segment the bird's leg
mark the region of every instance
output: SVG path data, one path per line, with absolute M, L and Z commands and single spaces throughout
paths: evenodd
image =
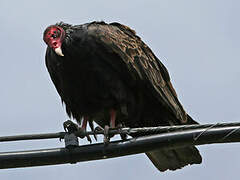
M 82 130 L 86 131 L 88 119 L 89 119 L 88 116 L 84 116 L 83 119 L 83 121 L 81 126 Z
M 116 114 L 116 110 L 114 109 L 110 109 L 110 127 L 107 125 L 105 125 L 104 130 L 104 144 L 108 144 L 110 140 L 111 137 L 109 135 L 109 129 L 111 128 L 115 128 Z
M 119 129 L 120 132 L 120 130 L 123 126 L 121 123 L 117 124 L 117 127 L 116 125 L 116 121 L 115 123 L 116 119 L 116 111 L 113 109 L 111 109 L 110 112 L 110 119 L 111 117 L 110 122 L 110 128 L 115 128 Z M 123 134 L 119 133 L 122 139 L 122 140 L 126 140 L 127 138 L 126 134 Z
M 116 112 L 116 110 L 112 109 L 110 111 L 110 126 L 111 128 L 115 128 Z

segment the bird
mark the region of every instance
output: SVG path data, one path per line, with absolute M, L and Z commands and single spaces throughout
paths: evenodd
M 180 102 L 170 80 L 170 76 L 167 69 L 148 46 L 144 43 L 134 30 L 127 26 L 117 22 L 109 23 L 102 21 L 95 21 L 84 24 L 76 25 L 60 22 L 46 28 L 43 34 L 43 39 L 47 46 L 45 58 L 46 67 L 61 99 L 65 106 L 68 116 L 76 120 L 81 127 L 86 132 L 87 122 L 92 129 L 94 121 L 108 133 L 109 128 L 128 127 L 132 128 L 137 127 L 150 127 L 179 125 L 198 124 L 186 112 Z M 202 158 L 198 150 L 195 146 L 189 146 L 176 149 L 158 149 L 145 153 L 159 171 L 173 170 L 180 169 L 185 166 L 195 164 L 201 164 Z M 111 137 L 106 137 L 105 142 Z

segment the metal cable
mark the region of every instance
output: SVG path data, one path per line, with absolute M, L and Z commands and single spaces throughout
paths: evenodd
M 236 123 L 224 123 L 208 124 L 198 125 L 200 124 L 188 125 L 167 126 L 153 127 L 133 128 L 110 129 L 108 133 L 112 135 L 119 134 L 126 134 L 132 136 L 142 136 L 156 134 L 168 132 L 181 131 L 191 130 L 195 129 L 204 128 L 209 128 L 209 129 L 213 128 L 238 127 L 240 128 L 240 123 L 238 122 L 234 122 Z M 12 141 L 29 140 L 50 139 L 54 138 L 58 138 L 63 139 L 67 132 L 59 132 L 57 133 L 52 133 L 32 134 L 15 135 L 11 136 L 4 136 L 0 137 L 0 142 Z M 104 130 L 96 131 L 95 132 L 91 131 L 86 132 L 78 131 L 74 133 L 79 137 L 85 136 L 88 135 L 100 134 L 104 134 L 104 133 Z

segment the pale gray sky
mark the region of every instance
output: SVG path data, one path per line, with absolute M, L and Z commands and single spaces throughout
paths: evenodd
M 169 71 L 175 88 L 184 107 L 191 116 L 201 123 L 227 122 L 240 121 L 240 103 L 239 98 L 240 86 L 239 82 L 240 72 L 239 68 L 240 50 L 240 26 L 239 22 L 240 12 L 240 2 L 236 0 L 197 0 L 193 1 L 187 0 L 151 0 L 145 1 L 141 0 L 101 1 L 97 0 L 89 1 L 49 1 L 45 0 L 37 1 L 24 0 L 18 1 L 0 0 L 0 20 L 1 24 L 0 37 L 1 41 L 0 46 L 0 80 L 1 84 L 0 95 L 0 117 L 1 121 L 0 136 L 27 133 L 56 132 L 62 131 L 62 124 L 67 117 L 61 105 L 59 97 L 50 79 L 45 66 L 44 59 L 46 46 L 42 40 L 42 33 L 48 25 L 61 21 L 76 24 L 80 24 L 95 20 L 103 20 L 107 22 L 117 21 L 133 28 L 151 48 L 167 67 Z M 36 180 L 49 179 L 56 179 L 60 180 L 89 178 L 108 179 L 112 178 L 116 180 L 133 178 L 144 179 L 193 179 L 197 180 L 208 179 L 239 179 L 239 172 L 240 158 L 239 151 L 240 145 L 236 143 L 223 145 L 207 145 L 199 147 L 203 158 L 203 164 L 190 166 L 178 171 L 169 171 L 165 173 L 159 173 L 153 166 L 144 154 L 112 159 L 80 163 L 72 165 L 66 165 L 0 170 L 0 179 L 8 180 L 19 179 L 32 179 Z M 59 147 L 65 146 L 57 140 L 44 140 L 44 141 L 4 143 L 0 143 L 0 152 L 7 151 Z

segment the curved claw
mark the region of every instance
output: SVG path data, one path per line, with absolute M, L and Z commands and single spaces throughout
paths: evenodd
M 127 139 L 127 135 L 125 134 L 121 134 L 120 132 L 120 136 L 122 140 L 126 140 Z
M 126 134 L 122 134 L 121 132 L 121 128 L 125 127 L 122 125 L 124 124 L 119 123 L 117 126 L 117 128 L 119 131 L 120 136 L 122 140 L 126 140 L 127 139 L 127 135 Z
M 69 133 L 74 133 L 72 132 L 78 131 L 79 128 L 77 124 L 74 123 L 70 120 L 68 120 L 64 122 L 63 125 L 65 131 Z
M 59 139 L 60 143 L 64 138 L 62 137 L 60 137 Z
M 87 139 L 90 143 L 91 145 L 92 141 L 89 135 L 86 135 Z
M 93 130 L 94 134 L 93 135 L 95 140 L 97 141 L 97 135 L 95 133 L 94 124 L 93 126 L 93 121 L 89 121 L 89 125 L 91 129 L 92 132 Z
M 81 132 L 82 133 L 79 133 L 83 135 L 78 136 L 82 139 L 86 137 L 89 142 L 92 143 L 92 141 L 90 137 L 90 135 L 86 134 L 85 135 L 86 131 L 84 128 L 80 128 L 77 130 Z
M 99 140 L 97 139 L 97 135 L 95 134 L 93 134 L 95 141 Z
M 105 129 L 100 126 L 97 126 L 94 130 L 95 132 L 102 131 Z

